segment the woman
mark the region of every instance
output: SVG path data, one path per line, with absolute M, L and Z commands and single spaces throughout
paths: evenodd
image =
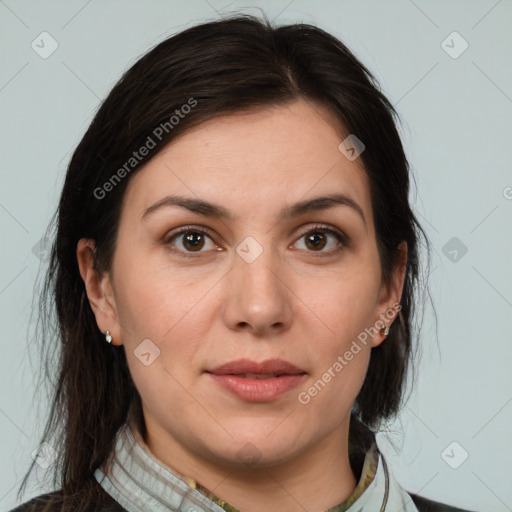
M 43 510 L 318 511 L 387 511 L 460 510 L 408 493 L 395 481 L 377 447 L 374 433 L 382 421 L 398 413 L 412 352 L 412 325 L 420 272 L 418 238 L 425 235 L 410 209 L 408 165 L 394 121 L 395 112 L 370 73 L 339 40 L 308 24 L 273 27 L 265 20 L 239 16 L 193 27 L 161 43 L 131 67 L 105 100 L 71 159 L 61 197 L 47 289 L 56 309 L 61 338 L 59 378 L 44 440 L 55 430 L 60 434 L 52 444 L 58 455 L 54 483 L 59 490 L 31 500 L 15 511 Z

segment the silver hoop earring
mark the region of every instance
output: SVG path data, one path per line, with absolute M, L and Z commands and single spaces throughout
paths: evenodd
M 109 330 L 107 330 L 105 334 L 105 338 L 108 343 L 112 343 L 112 339 L 113 339 L 111 335 Z

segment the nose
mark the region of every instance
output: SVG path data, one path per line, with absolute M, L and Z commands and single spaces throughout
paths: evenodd
M 272 254 L 270 250 L 265 250 L 253 261 L 237 254 L 234 256 L 233 267 L 227 276 L 226 289 L 226 298 L 223 309 L 224 321 L 231 330 L 250 332 L 254 335 L 265 337 L 289 329 L 293 317 L 292 304 L 293 294 L 284 274 L 277 256 Z

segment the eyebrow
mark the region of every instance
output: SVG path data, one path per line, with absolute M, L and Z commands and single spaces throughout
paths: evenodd
M 352 198 L 345 194 L 341 193 L 317 197 L 301 201 L 294 204 L 283 209 L 278 216 L 279 221 L 299 216 L 311 212 L 325 210 L 338 206 L 347 206 L 358 214 L 366 226 L 366 220 L 362 208 Z M 178 206 L 200 215 L 218 219 L 228 219 L 232 220 L 235 218 L 231 212 L 223 207 L 200 199 L 174 195 L 170 195 L 158 201 L 146 209 L 142 216 L 143 220 L 159 209 L 166 207 Z

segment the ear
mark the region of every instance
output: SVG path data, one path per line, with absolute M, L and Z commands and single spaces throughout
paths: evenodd
M 85 286 L 88 299 L 91 307 L 95 316 L 97 325 L 100 331 L 105 334 L 108 329 L 112 337 L 112 344 L 117 345 L 121 345 L 121 330 L 118 316 L 118 312 L 112 286 L 110 279 L 110 275 L 106 272 L 100 273 L 96 270 L 94 263 L 94 258 L 95 244 L 94 240 L 82 238 L 77 245 L 77 257 L 80 274 Z
M 396 249 L 396 253 L 397 263 L 388 285 L 382 285 L 379 293 L 378 308 L 378 318 L 374 324 L 378 332 L 372 339 L 372 348 L 379 345 L 387 338 L 379 330 L 384 326 L 390 327 L 395 320 L 400 310 L 399 306 L 403 290 L 407 265 L 407 242 L 402 240 Z

